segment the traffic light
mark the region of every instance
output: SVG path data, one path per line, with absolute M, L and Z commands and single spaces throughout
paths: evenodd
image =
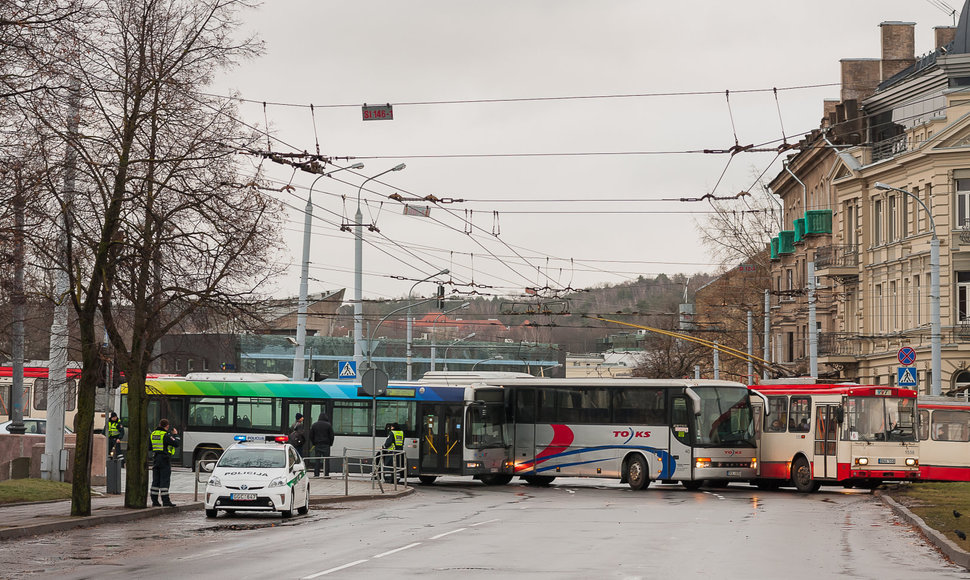
M 437 308 L 443 310 L 444 308 L 444 298 L 445 294 L 443 285 L 439 285 L 437 291 Z

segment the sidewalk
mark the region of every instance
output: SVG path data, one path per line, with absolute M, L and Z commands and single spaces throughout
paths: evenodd
M 196 486 L 193 472 L 183 468 L 173 468 L 170 496 L 177 507 L 130 509 L 124 507 L 124 495 L 107 495 L 104 486 L 92 488 L 91 515 L 82 517 L 70 516 L 71 504 L 69 500 L 50 502 L 17 504 L 0 506 L 0 541 L 34 535 L 112 523 L 130 521 L 185 511 L 198 511 L 201 516 L 203 509 L 202 496 L 209 474 L 200 474 L 198 486 L 198 501 L 195 497 Z M 396 491 L 393 485 L 384 484 L 384 494 L 378 486 L 373 488 L 370 480 L 359 477 L 350 477 L 345 481 L 340 475 L 329 479 L 315 478 L 310 474 L 311 505 L 349 501 L 396 498 L 413 493 L 413 487 L 398 485 Z M 124 474 L 122 474 L 122 486 L 124 486 Z

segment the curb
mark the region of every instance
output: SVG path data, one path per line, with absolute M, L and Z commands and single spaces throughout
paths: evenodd
M 200 502 L 190 502 L 181 504 L 173 508 L 152 508 L 138 509 L 122 508 L 116 513 L 74 517 L 70 516 L 66 519 L 40 524 L 0 529 L 0 540 L 14 539 L 41 534 L 95 526 L 107 523 L 134 521 L 172 513 L 199 509 L 204 505 Z
M 0 529 L 0 541 L 94 526 L 110 523 L 128 522 L 185 511 L 202 510 L 205 503 L 196 501 L 181 502 L 174 508 L 158 507 L 148 507 L 141 509 L 118 507 L 116 512 L 112 507 L 112 513 L 76 517 L 70 516 L 53 522 Z M 415 487 L 408 487 L 395 492 L 360 495 L 310 497 L 310 505 L 324 505 L 334 503 L 343 503 L 361 500 L 384 500 L 407 496 L 414 492 Z
M 928 540 L 933 544 L 948 558 L 955 564 L 970 569 L 970 554 L 962 549 L 936 530 L 926 525 L 921 518 L 885 494 L 876 492 L 876 495 L 900 517 L 908 523 L 917 526 Z

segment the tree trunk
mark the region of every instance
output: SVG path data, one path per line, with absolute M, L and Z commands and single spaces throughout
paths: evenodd
M 79 326 L 81 346 L 82 370 L 77 389 L 77 415 L 76 444 L 72 480 L 72 497 L 71 516 L 89 516 L 91 512 L 91 494 L 90 490 L 93 443 L 92 438 L 100 354 L 97 341 L 94 335 L 95 324 L 93 311 L 82 310 L 79 314 Z

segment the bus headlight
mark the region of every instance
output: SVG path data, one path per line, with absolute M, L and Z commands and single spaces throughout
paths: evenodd
M 870 460 L 866 457 L 860 457 L 855 459 L 855 464 L 865 466 L 863 465 L 868 465 L 869 461 Z
M 470 462 L 466 462 L 466 468 L 469 469 L 474 469 L 483 467 L 481 462 L 477 462 L 469 461 Z
M 914 467 L 918 465 L 918 460 L 915 458 L 906 458 L 905 461 L 905 465 L 910 467 Z
M 695 459 L 695 468 L 708 468 L 712 466 L 712 458 L 708 458 L 700 457 Z

